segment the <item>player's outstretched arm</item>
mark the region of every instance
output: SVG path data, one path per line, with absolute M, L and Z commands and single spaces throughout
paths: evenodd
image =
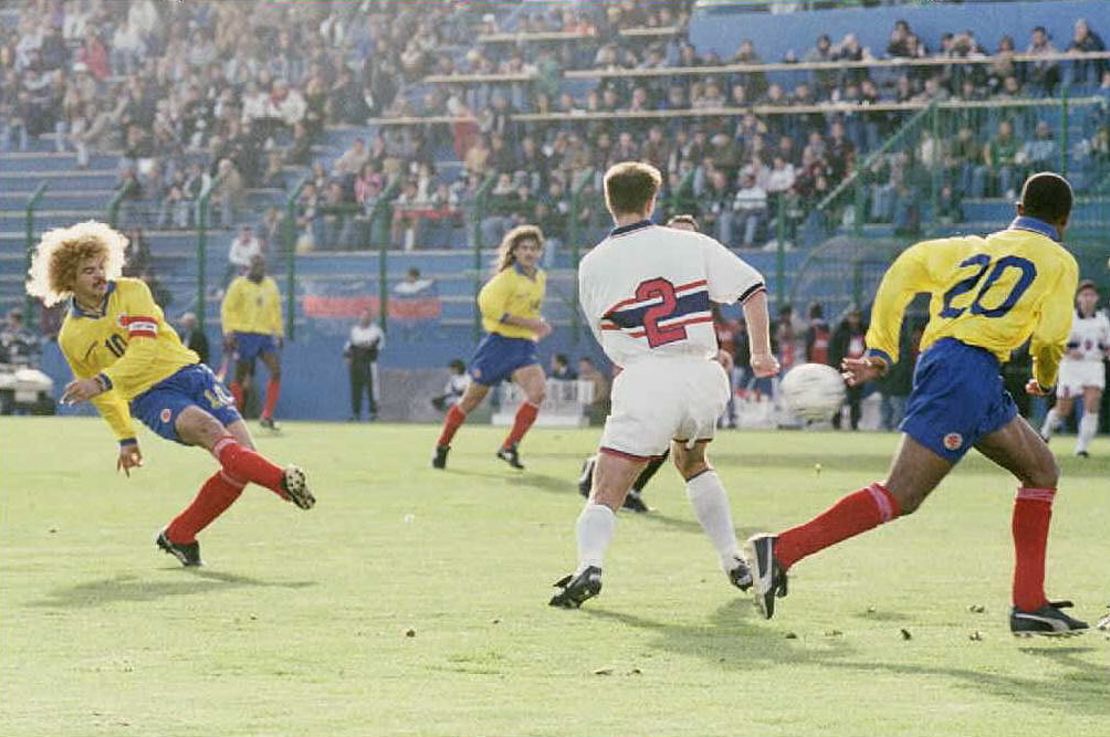
M 99 383 L 94 379 L 97 372 L 95 368 L 85 363 L 77 357 L 78 352 L 74 348 L 64 336 L 58 343 L 76 380 L 68 385 L 63 393 L 62 403 L 67 403 L 66 391 L 82 382 L 92 382 L 95 386 L 95 395 L 88 398 L 111 428 L 116 438 L 121 444 L 134 440 L 136 435 L 128 405 L 115 391 L 101 392 Z
M 1060 361 L 1066 349 L 1067 340 L 1071 330 L 1074 315 L 1073 300 L 1078 284 L 1078 265 L 1069 255 L 1064 266 L 1059 271 L 1057 284 L 1050 292 L 1042 306 L 1039 320 L 1033 332 L 1030 348 L 1033 364 L 1033 379 L 1042 390 L 1055 386 Z
M 766 377 L 778 375 L 779 365 L 771 350 L 769 313 L 767 303 L 767 295 L 765 289 L 760 289 L 743 301 L 743 311 L 748 327 L 748 337 L 751 356 L 750 361 L 751 368 L 757 377 Z

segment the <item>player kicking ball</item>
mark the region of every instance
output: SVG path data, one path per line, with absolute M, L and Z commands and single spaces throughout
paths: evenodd
M 593 333 L 609 358 L 620 370 L 613 383 L 612 406 L 600 445 L 590 495 L 576 523 L 578 567 L 554 585 L 560 589 L 550 600 L 551 606 L 576 608 L 600 592 L 604 556 L 614 536 L 616 514 L 633 484 L 651 460 L 672 449 L 672 458 L 686 482 L 686 491 L 698 521 L 711 540 L 730 583 L 746 591 L 752 584 L 750 572 L 740 555 L 727 494 L 717 474 L 705 454 L 730 395 L 729 381 L 720 363 L 713 360 L 718 351 L 710 303 L 741 302 L 750 328 L 752 367 L 758 376 L 773 376 L 779 369 L 770 349 L 765 286 L 761 275 L 715 240 L 703 235 L 653 225 L 650 220 L 661 182 L 660 172 L 646 163 L 624 162 L 611 167 L 604 177 L 605 201 L 617 227 L 581 261 L 578 274 L 582 308 Z
M 842 366 L 848 384 L 859 385 L 878 378 L 897 361 L 903 312 L 916 293 L 930 292 L 930 319 L 921 342 L 922 351 L 901 429 L 904 435 L 886 478 L 850 494 L 813 520 L 775 535 L 756 535 L 749 540 L 756 603 L 766 618 L 774 616 L 776 598 L 787 594 L 787 572 L 800 560 L 855 535 L 914 512 L 971 447 L 1018 477 L 1019 485 L 1011 517 L 1015 551 L 1010 628 L 1015 635 L 1067 635 L 1083 631 L 1089 626 L 1061 611 L 1072 603 L 1049 601 L 1044 591 L 1045 557 L 1051 512 L 1059 475 L 1053 455 L 1038 434 L 1017 412 L 1013 399 L 1003 388 L 999 365 L 1032 335 L 1033 377 L 1026 386 L 1029 393 L 1044 396 L 1056 382 L 1059 363 L 1071 327 L 1072 301 L 1079 275 L 1075 258 L 1061 245 L 1073 202 L 1072 189 L 1065 179 L 1053 173 L 1037 173 L 1025 181 L 1016 217 L 1007 229 L 989 235 L 948 238 L 918 243 L 902 253 L 884 276 L 875 299 L 865 357 L 845 360 Z
M 51 230 L 42 237 L 34 256 L 26 291 L 50 306 L 69 299 L 70 305 L 59 335 L 58 343 L 76 378 L 64 388 L 62 402 L 72 404 L 90 400 L 111 427 L 119 442 L 117 468 L 129 476 L 131 469 L 142 465 L 142 456 L 132 420 L 135 416 L 161 437 L 208 450 L 222 466 L 202 486 L 194 501 L 157 534 L 156 545 L 186 566 L 203 565 L 196 536 L 237 500 L 247 483 L 257 483 L 304 510 L 316 503 L 301 468 L 291 465 L 281 469 L 255 451 L 253 441 L 228 392 L 192 350 L 186 349 L 141 280 L 121 277 L 127 239 L 105 224 L 89 221 L 71 227 Z
M 1042 437 L 1048 442 L 1053 432 L 1058 430 L 1064 419 L 1072 414 L 1076 398 L 1081 400 L 1084 412 L 1079 424 L 1075 455 L 1084 458 L 1089 457 L 1089 445 L 1097 433 L 1099 422 L 1099 410 L 1105 385 L 1103 357 L 1110 353 L 1110 319 L 1104 314 L 1097 311 L 1099 295 L 1095 283 L 1088 279 L 1079 284 L 1075 302 L 1076 308 L 1066 346 L 1067 351 L 1060 364 L 1056 406 L 1048 412 L 1041 430 Z
M 445 469 L 452 438 L 471 412 L 479 406 L 491 389 L 505 379 L 510 379 L 521 387 L 526 397 L 515 416 L 511 430 L 495 456 L 516 469 L 523 469 L 519 454 L 519 444 L 536 419 L 546 394 L 546 377 L 537 355 L 536 343 L 551 334 L 552 328 L 543 318 L 540 312 L 545 294 L 546 273 L 537 266 L 543 252 L 544 237 L 539 227 L 524 225 L 511 229 L 502 239 L 494 275 L 483 287 L 478 296 L 478 304 L 486 334 L 481 340 L 469 365 L 470 383 L 462 397 L 448 412 L 431 462 L 434 468 Z

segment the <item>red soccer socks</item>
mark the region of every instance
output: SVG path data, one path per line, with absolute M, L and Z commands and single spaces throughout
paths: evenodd
M 283 498 L 287 496 L 282 486 L 283 470 L 255 451 L 238 443 L 232 436 L 228 435 L 217 442 L 211 450 L 229 476 L 261 485 L 273 491 Z
M 466 420 L 466 413 L 456 404 L 449 409 L 445 418 L 443 428 L 440 436 L 437 442 L 437 446 L 449 446 L 454 436 L 458 429 Z
M 1056 489 L 1022 488 L 1018 489 L 1014 504 L 1012 520 L 1012 531 L 1015 553 L 1015 565 L 1013 579 L 1013 603 L 1019 610 L 1030 612 L 1037 610 L 1047 603 L 1044 587 L 1046 549 L 1053 502 Z
M 281 383 L 280 379 L 275 379 L 271 377 L 267 383 L 265 400 L 261 415 L 262 419 L 272 419 L 275 408 L 280 396 L 280 387 Z
M 167 539 L 176 544 L 188 544 L 194 542 L 198 534 L 235 502 L 242 492 L 245 483 L 228 475 L 222 469 L 206 480 L 192 503 L 176 517 L 166 528 L 164 532 Z
M 539 411 L 539 407 L 529 402 L 525 401 L 520 406 L 515 416 L 513 425 L 509 434 L 501 447 L 508 448 L 519 443 L 535 421 Z
M 845 496 L 825 512 L 806 523 L 780 533 L 775 546 L 775 557 L 782 566 L 787 569 L 799 560 L 844 540 L 892 520 L 900 515 L 900 509 L 897 501 L 885 487 L 878 483 Z

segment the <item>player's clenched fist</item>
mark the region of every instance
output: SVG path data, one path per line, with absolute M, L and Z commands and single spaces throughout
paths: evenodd
M 779 373 L 780 367 L 776 358 L 770 354 L 752 354 L 750 361 L 750 365 L 756 377 L 762 378 L 774 376 Z
M 137 442 L 135 443 L 126 443 L 120 446 L 119 454 L 117 462 L 117 471 L 122 470 L 129 477 L 131 468 L 142 467 L 142 455 Z

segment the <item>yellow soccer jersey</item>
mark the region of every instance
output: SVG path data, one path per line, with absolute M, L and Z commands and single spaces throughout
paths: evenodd
M 506 324 L 502 321 L 508 316 L 539 320 L 546 287 L 546 273 L 538 268 L 533 277 L 529 277 L 518 266 L 514 265 L 501 271 L 485 284 L 477 297 L 484 330 L 510 338 L 522 338 L 535 339 L 535 333 L 527 328 Z
M 905 308 L 916 293 L 930 293 L 930 319 L 921 341 L 921 350 L 946 337 L 989 350 L 1003 363 L 1009 359 L 1011 352 L 1032 336 L 1033 377 L 1044 387 L 1053 387 L 1072 321 L 1072 304 L 1078 280 L 1078 266 L 1073 256 L 1057 241 L 1055 228 L 1035 218 L 1019 217 L 1006 229 L 989 235 L 948 238 L 918 243 L 901 254 L 883 278 L 873 306 L 871 325 L 866 338 L 869 351 L 893 364 L 898 358 L 899 335 Z
M 222 328 L 225 335 L 233 332 L 254 333 L 283 337 L 283 326 L 281 306 L 281 296 L 276 283 L 271 277 L 267 276 L 257 283 L 244 276 L 235 279 L 229 286 L 221 307 Z
M 198 355 L 184 346 L 173 328 L 166 323 L 161 308 L 156 305 L 146 284 L 138 279 L 120 278 L 108 284 L 108 292 L 101 312 L 86 312 L 72 302 L 61 329 L 58 340 L 62 352 L 76 377 L 83 379 L 100 375 L 107 379 L 110 389 L 91 400 L 120 440 L 136 437 L 127 402 L 186 366 L 199 363 Z

